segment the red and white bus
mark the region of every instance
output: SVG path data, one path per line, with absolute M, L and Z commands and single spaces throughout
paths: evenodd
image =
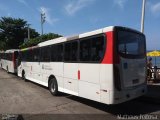
M 1 54 L 2 55 L 1 62 L 1 67 L 7 71 L 8 72 L 13 73 L 17 73 L 17 62 L 19 51 L 20 50 L 14 49 L 10 50 L 8 50 Z
M 57 95 L 58 91 L 78 96 L 99 102 L 107 104 L 116 104 L 120 103 L 136 98 L 145 94 L 147 90 L 146 89 L 146 48 L 145 37 L 142 33 L 135 30 L 123 27 L 112 26 L 101 29 L 85 33 L 70 37 L 63 37 L 43 42 L 33 47 L 24 49 L 20 51 L 20 56 L 18 70 L 18 76 L 23 77 L 25 80 L 29 80 L 48 87 L 50 91 L 53 95 Z
M 3 52 L 0 51 L 0 68 L 2 68 L 2 64 L 1 60 L 3 57 Z

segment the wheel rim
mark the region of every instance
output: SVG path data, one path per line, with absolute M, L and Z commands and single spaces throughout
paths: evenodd
M 55 84 L 53 82 L 51 85 L 51 91 L 52 93 L 55 92 L 56 88 Z

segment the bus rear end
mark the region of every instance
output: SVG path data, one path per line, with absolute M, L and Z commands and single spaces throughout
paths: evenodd
M 114 45 L 115 45 L 113 58 L 115 62 L 114 62 L 113 66 L 114 74 L 114 89 L 112 95 L 111 99 L 110 97 L 111 104 L 115 104 L 124 102 L 134 98 L 136 98 L 145 94 L 147 90 L 145 89 L 147 88 L 146 81 L 146 47 L 145 36 L 141 33 L 137 31 L 125 28 L 119 27 L 115 27 L 114 32 Z

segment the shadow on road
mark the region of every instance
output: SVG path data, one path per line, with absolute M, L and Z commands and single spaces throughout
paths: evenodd
M 149 114 L 153 112 L 159 111 L 160 109 L 160 105 L 158 104 L 159 105 L 152 103 L 144 102 L 143 99 L 145 98 L 138 98 L 121 104 L 115 105 L 108 105 L 101 103 L 100 103 L 86 99 L 74 96 L 72 96 L 68 97 L 68 98 L 79 102 L 86 105 L 90 106 L 108 113 L 115 115 L 132 115 Z

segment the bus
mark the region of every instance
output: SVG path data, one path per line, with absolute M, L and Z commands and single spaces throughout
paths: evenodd
M 4 52 L 0 51 L 0 68 L 2 68 L 2 64 L 1 60 L 3 55 L 3 53 Z
M 1 67 L 9 73 L 17 73 L 17 62 L 19 51 L 18 49 L 12 49 L 10 50 L 6 50 L 3 54 L 2 52 L 1 66 Z
M 118 104 L 138 97 L 143 95 L 147 92 L 146 79 L 146 42 L 144 34 L 135 30 L 129 28 L 117 26 L 111 26 L 104 28 L 70 37 L 62 37 L 54 39 L 40 43 L 36 46 L 20 50 L 20 55 L 18 67 L 18 76 L 22 77 L 25 80 L 29 80 L 44 86 L 48 87 L 52 95 L 56 95 L 60 92 L 62 92 L 102 103 L 109 104 Z

